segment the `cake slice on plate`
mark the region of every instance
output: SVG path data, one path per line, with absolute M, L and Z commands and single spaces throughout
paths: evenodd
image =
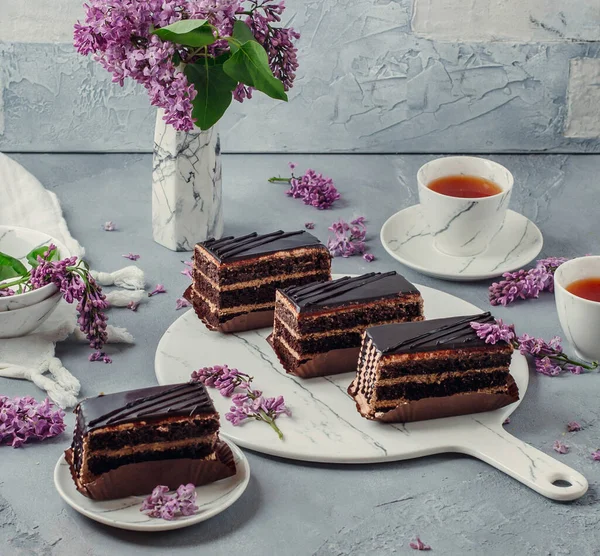
M 379 324 L 423 320 L 423 300 L 417 288 L 396 272 L 371 273 L 356 277 L 344 277 L 332 281 L 292 287 L 277 292 L 273 333 L 268 339 L 287 372 L 304 378 L 355 371 L 363 332 L 367 327 Z
M 79 403 L 75 409 L 76 423 L 72 445 L 65 455 L 77 488 L 85 496 L 100 500 L 112 499 L 138 494 L 148 494 L 159 484 L 175 489 L 182 484 L 192 483 L 197 486 L 236 474 L 232 453 L 227 445 L 219 441 L 219 416 L 203 384 L 199 383 L 185 383 L 176 385 L 159 386 L 88 398 Z
M 305 231 L 285 232 L 281 230 L 266 234 L 253 233 L 238 237 L 231 236 L 219 240 L 211 239 L 196 245 L 194 257 L 193 282 L 184 295 L 193 305 L 198 316 L 210 329 L 225 332 L 232 332 L 272 326 L 276 289 L 331 279 L 331 257 L 327 248 L 313 235 Z
M 363 338 L 357 375 L 347 392 L 356 400 L 358 410 L 365 418 L 391 422 L 405 422 L 487 411 L 507 405 L 519 399 L 517 386 L 509 373 L 513 347 L 503 340 L 491 345 L 479 338 L 469 323 L 474 322 L 494 324 L 494 319 L 489 312 L 477 315 L 446 318 L 410 323 L 379 326 L 367 329 Z

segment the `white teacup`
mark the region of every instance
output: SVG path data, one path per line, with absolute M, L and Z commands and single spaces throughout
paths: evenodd
M 578 356 L 587 361 L 600 361 L 600 302 L 591 301 L 574 295 L 565 289 L 572 283 L 582 279 L 594 277 L 600 277 L 600 256 L 587 256 L 570 260 L 559 266 L 554 275 L 555 297 L 558 315 L 565 336 L 573 346 Z
M 511 172 L 501 165 L 483 158 L 464 156 L 455 156 L 436 159 L 422 166 L 418 172 L 417 177 L 420 202 L 424 216 L 434 239 L 434 246 L 444 253 L 455 256 L 474 256 L 484 251 L 503 225 L 514 181 Z M 429 189 L 428 185 L 438 178 L 454 175 L 467 175 L 480 177 L 493 182 L 503 190 L 499 193 L 491 196 L 478 198 L 462 198 L 445 195 Z

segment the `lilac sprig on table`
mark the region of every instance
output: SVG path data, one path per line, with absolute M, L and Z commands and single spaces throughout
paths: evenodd
M 341 256 L 345 258 L 356 255 L 362 255 L 367 262 L 371 262 L 375 257 L 365 252 L 366 248 L 365 240 L 367 231 L 365 217 L 361 216 L 347 223 L 342 218 L 332 224 L 328 229 L 334 233 L 334 236 L 328 238 L 327 246 L 332 257 Z
M 533 357 L 536 371 L 547 376 L 557 376 L 565 372 L 569 372 L 573 374 L 580 374 L 586 370 L 594 370 L 598 368 L 598 362 L 587 363 L 579 360 L 572 359 L 564 353 L 561 343 L 561 338 L 557 336 L 547 342 L 540 338 L 535 338 L 526 334 L 516 336 L 514 325 L 505 325 L 501 319 L 496 319 L 494 324 L 488 323 L 470 322 L 471 327 L 476 331 L 477 336 L 487 343 L 494 344 L 500 341 L 509 343 L 522 354 Z
M 273 397 L 268 398 L 263 396 L 261 391 L 252 389 L 252 377 L 226 365 L 214 365 L 216 366 L 202 368 L 192 373 L 191 380 L 197 382 L 201 382 L 206 386 L 216 388 L 225 397 L 230 397 L 234 405 L 224 417 L 236 427 L 248 419 L 253 419 L 267 423 L 277 434 L 281 440 L 284 436 L 275 421 L 281 415 L 291 416 L 291 412 L 285 404 L 283 396 Z M 241 392 L 235 392 L 239 388 Z
M 153 518 L 159 518 L 170 521 L 181 515 L 186 516 L 193 515 L 198 509 L 196 503 L 197 495 L 195 485 L 190 483 L 186 485 L 180 485 L 176 491 L 172 494 L 168 494 L 169 488 L 163 485 L 158 485 L 152 492 L 143 502 L 140 511 Z
M 507 272 L 502 275 L 504 280 L 492 284 L 489 288 L 489 298 L 491 305 L 495 306 L 500 305 L 505 306 L 519 299 L 523 300 L 537 298 L 542 291 L 554 292 L 554 273 L 559 266 L 569 259 L 558 257 L 551 257 L 538 260 L 534 268 L 527 270 L 522 269 L 515 272 Z
M 341 196 L 335 187 L 332 179 L 325 177 L 311 169 L 307 170 L 304 175 L 298 177 L 293 174 L 293 171 L 296 166 L 293 162 L 288 165 L 292 171 L 291 178 L 275 177 L 271 177 L 268 181 L 271 183 L 285 183 L 290 185 L 290 189 L 286 191 L 286 195 L 296 198 L 302 199 L 305 205 L 309 205 L 321 210 L 329 209 Z
M 55 408 L 54 404 L 47 398 L 42 402 L 38 402 L 33 398 L 28 396 L 11 398 L 4 396 L 0 396 L 0 445 L 10 445 L 14 448 L 21 447 L 24 443 L 34 440 L 40 441 L 57 436 L 65 430 L 64 418 L 66 414 L 59 408 Z

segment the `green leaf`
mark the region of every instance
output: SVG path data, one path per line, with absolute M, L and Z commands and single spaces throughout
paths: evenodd
M 39 265 L 37 258 L 39 256 L 44 258 L 44 254 L 48 251 L 49 246 L 43 246 L 35 249 L 28 253 L 26 257 L 30 265 L 35 268 Z M 45 257 L 45 260 L 51 261 L 58 260 L 59 256 L 58 249 L 55 249 L 50 252 L 48 257 Z
M 19 260 L 1 252 L 0 253 L 0 281 L 15 277 L 24 276 L 28 274 L 28 270 Z
M 274 77 L 269 65 L 267 53 L 261 45 L 255 41 L 248 41 L 243 44 L 241 44 L 239 48 L 223 66 L 224 71 L 232 78 L 247 85 L 255 88 L 273 98 L 287 101 L 287 97 L 282 83 Z
M 197 63 L 185 65 L 185 74 L 188 79 L 195 87 L 197 94 L 193 102 L 192 118 L 196 119 L 196 125 L 203 130 L 209 129 L 221 118 L 231 103 L 232 99 L 232 92 L 238 83 L 223 71 L 223 65 L 211 65 L 202 61 Z
M 211 27 L 206 20 L 193 20 L 189 19 L 179 21 L 167 26 L 152 31 L 152 33 L 167 41 L 186 46 L 195 47 L 201 47 L 209 45 L 215 42 L 215 37 Z
M 233 38 L 240 43 L 243 44 L 249 41 L 257 41 L 251 30 L 249 26 L 244 22 L 240 20 L 235 20 L 232 34 Z M 238 44 L 234 41 L 230 41 L 230 48 L 233 54 L 239 49 Z

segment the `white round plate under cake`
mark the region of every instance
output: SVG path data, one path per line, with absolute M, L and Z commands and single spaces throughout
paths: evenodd
M 220 513 L 236 502 L 246 489 L 250 478 L 250 470 L 248 462 L 242 451 L 231 442 L 227 442 L 233 453 L 237 475 L 196 488 L 197 498 L 196 504 L 199 508 L 195 514 L 188 516 L 180 516 L 171 521 L 150 517 L 139 511 L 146 496 L 132 496 L 120 499 L 104 501 L 96 501 L 88 498 L 77 491 L 64 456 L 59 459 L 54 469 L 54 481 L 59 494 L 67 504 L 83 515 L 95 521 L 121 529 L 149 532 L 155 532 L 183 528 L 206 520 Z
M 231 334 L 223 334 L 209 331 L 191 310 L 179 318 L 165 333 L 158 345 L 155 362 L 157 380 L 162 385 L 189 381 L 192 372 L 201 367 L 226 364 L 254 377 L 253 385 L 267 396 L 283 395 L 292 413 L 291 417 L 281 416 L 277 421 L 285 437 L 281 441 L 270 427 L 252 420 L 235 427 L 224 418 L 232 404 L 230 399 L 222 397 L 216 390 L 210 390 L 211 396 L 221 416 L 221 433 L 243 447 L 280 457 L 317 462 L 352 464 L 394 461 L 447 452 L 463 453 L 482 459 L 547 497 L 559 500 L 570 500 L 583 496 L 588 486 L 586 479 L 576 471 L 507 433 L 502 426 L 505 419 L 516 409 L 520 402 L 491 412 L 404 424 L 386 424 L 370 421 L 360 416 L 347 392 L 354 373 L 305 380 L 286 374 L 266 340 L 272 329 L 264 329 Z M 424 299 L 425 315 L 427 319 L 482 313 L 481 309 L 461 299 L 441 291 L 418 285 Z M 511 366 L 511 373 L 519 388 L 521 400 L 528 388 L 528 361 L 516 351 Z M 563 487 L 552 484 L 558 480 L 568 481 L 570 486 Z
M 500 276 L 506 272 L 511 272 L 526 265 L 536 257 L 542 249 L 543 237 L 537 226 L 527 218 L 511 210 L 507 211 L 505 221 L 501 229 L 494 237 L 485 251 L 475 256 L 461 257 L 446 255 L 437 249 L 422 214 L 420 205 L 415 205 L 392 215 L 382 226 L 380 237 L 383 246 L 392 257 L 408 267 L 430 276 L 456 281 L 482 280 Z

